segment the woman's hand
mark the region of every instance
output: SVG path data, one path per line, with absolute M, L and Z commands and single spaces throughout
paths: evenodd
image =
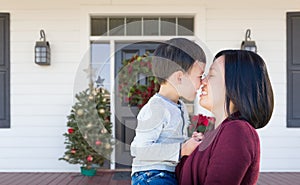
M 193 138 L 190 138 L 190 139 L 186 141 L 186 142 L 182 144 L 181 151 L 181 156 L 189 156 L 201 142 L 202 141 L 199 141 Z
M 197 141 L 201 141 L 204 137 L 204 134 L 200 132 L 193 132 L 192 137 L 193 138 Z

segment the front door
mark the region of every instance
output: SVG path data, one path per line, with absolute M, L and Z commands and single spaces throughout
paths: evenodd
M 119 90 L 118 73 L 122 67 L 122 61 L 130 58 L 135 55 L 141 56 L 147 52 L 151 55 L 159 44 L 154 42 L 141 42 L 143 43 L 125 44 L 116 44 L 115 63 L 115 130 L 117 143 L 115 148 L 116 154 L 116 168 L 131 168 L 132 160 L 130 153 L 130 145 L 135 135 L 134 129 L 136 128 L 137 124 L 136 117 L 138 113 L 138 108 L 135 106 L 130 106 L 122 100 L 119 94 Z

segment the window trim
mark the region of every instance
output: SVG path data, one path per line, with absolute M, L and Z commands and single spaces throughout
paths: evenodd
M 10 116 L 11 118 L 10 103 L 10 59 L 10 14 L 8 13 L 0 13 L 0 18 L 3 19 L 4 19 L 4 43 L 4 66 L 0 67 L 0 71 L 2 67 L 7 75 L 7 79 L 5 81 L 5 94 L 6 96 L 4 104 L 5 104 L 4 107 L 6 108 L 5 119 L 3 120 L 3 124 L 0 124 L 0 128 L 10 128 L 11 126 L 11 121 Z
M 141 22 L 141 35 L 133 35 L 136 36 L 148 36 L 150 35 L 145 35 L 144 29 L 145 23 L 145 19 L 154 18 L 152 19 L 157 19 L 158 25 L 157 24 L 158 28 L 157 27 L 158 34 L 152 36 L 162 36 L 161 33 L 161 23 L 162 23 L 161 19 L 164 18 L 174 18 L 175 20 L 175 35 L 169 34 L 171 35 L 162 35 L 165 36 L 179 36 L 183 37 L 188 36 L 194 36 L 195 34 L 195 16 L 193 15 L 181 15 L 183 16 L 174 15 L 162 16 L 164 15 L 159 16 L 157 15 L 147 16 L 143 15 L 127 16 L 126 15 L 120 16 L 121 15 L 115 16 L 111 16 L 107 15 L 109 16 L 90 16 L 90 36 L 99 36 L 103 37 L 116 36 L 116 35 L 110 35 L 110 19 L 116 18 L 123 19 L 123 35 L 117 35 L 118 36 L 123 36 L 127 37 L 132 35 L 127 35 L 127 18 L 139 18 Z M 93 22 L 92 20 L 97 18 L 105 20 L 106 18 L 106 30 L 105 35 L 93 35 L 92 32 Z M 182 34 L 178 35 L 179 31 L 179 19 L 186 19 L 188 18 L 193 20 L 193 25 L 192 23 L 193 30 L 191 30 L 192 35 L 186 34 Z
M 296 17 L 300 19 L 300 12 L 287 12 L 287 16 L 286 20 L 287 26 L 287 33 L 286 31 L 287 37 L 287 69 L 286 67 L 287 73 L 287 114 L 286 119 L 288 128 L 299 128 L 300 126 L 300 119 L 296 117 L 293 117 L 292 113 L 293 109 L 293 83 L 293 79 L 292 75 L 296 73 L 300 73 L 300 65 L 296 65 L 292 64 L 293 58 L 293 39 L 292 34 L 293 28 L 292 19 Z

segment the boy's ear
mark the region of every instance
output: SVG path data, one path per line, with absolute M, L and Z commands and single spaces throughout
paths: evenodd
M 179 71 L 175 72 L 175 74 L 176 80 L 178 84 L 181 84 L 183 76 L 184 76 L 184 73 L 182 71 Z

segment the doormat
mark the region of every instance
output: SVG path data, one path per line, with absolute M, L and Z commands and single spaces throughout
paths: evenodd
M 112 179 L 115 180 L 131 180 L 131 172 L 115 172 Z

